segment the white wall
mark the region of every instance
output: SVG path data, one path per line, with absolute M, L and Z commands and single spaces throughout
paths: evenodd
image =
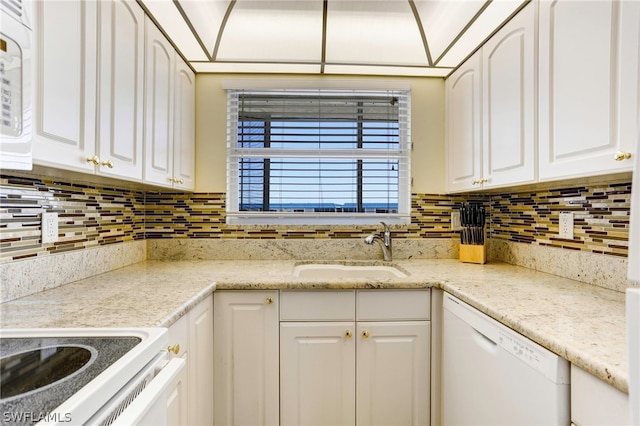
M 414 181 L 412 193 L 444 193 L 445 188 L 444 149 L 444 78 L 413 78 L 391 77 L 381 78 L 360 76 L 356 77 L 350 76 L 225 74 L 197 74 L 196 79 L 196 192 L 226 192 L 226 92 L 223 88 L 223 81 L 246 79 L 272 79 L 280 85 L 286 80 L 383 80 L 410 83 L 412 92 L 412 136 L 414 147 L 412 157 L 412 174 Z

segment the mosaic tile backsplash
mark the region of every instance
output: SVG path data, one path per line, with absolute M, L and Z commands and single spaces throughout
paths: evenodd
M 134 240 L 187 238 L 248 239 L 294 239 L 361 238 L 363 234 L 379 231 L 380 226 L 242 226 L 225 224 L 225 195 L 218 193 L 161 193 L 93 186 L 43 179 L 0 176 L 0 261 L 4 262 Z M 450 214 L 466 200 L 478 199 L 484 202 L 490 213 L 488 228 L 489 238 L 627 257 L 631 183 L 627 182 L 514 193 L 471 195 L 442 195 L 414 194 L 412 198 L 412 217 L 410 225 L 393 227 L 394 238 L 458 238 L 458 233 L 451 230 Z M 52 244 L 41 244 L 40 214 L 44 211 L 59 212 L 60 240 Z M 574 211 L 575 231 L 573 240 L 558 239 L 558 214 L 565 211 Z

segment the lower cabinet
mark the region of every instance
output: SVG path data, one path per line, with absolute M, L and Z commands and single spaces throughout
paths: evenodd
M 215 424 L 219 426 L 246 425 L 430 425 L 430 289 L 416 290 L 336 290 L 218 291 L 214 292 L 215 396 Z
M 215 386 L 214 387 L 215 425 L 221 426 L 244 425 L 279 425 L 278 328 L 278 291 L 215 291 L 214 296 L 214 344 L 216 348 L 214 363 Z
M 214 355 L 213 336 L 213 296 L 209 296 L 177 321 L 169 329 L 169 336 L 170 350 L 174 351 L 175 355 L 187 359 L 185 373 L 177 377 L 172 384 L 168 393 L 167 410 L 168 425 L 212 425 L 214 421 L 213 398 L 214 377 L 213 372 Z
M 430 425 L 430 349 L 429 290 L 329 291 L 282 291 L 281 296 L 280 350 L 280 408 L 282 425 L 314 424 L 319 425 Z
M 616 425 L 620 426 L 631 425 L 628 395 L 598 378 L 577 367 L 572 364 L 571 369 L 571 410 L 572 424 L 579 426 L 603 426 Z

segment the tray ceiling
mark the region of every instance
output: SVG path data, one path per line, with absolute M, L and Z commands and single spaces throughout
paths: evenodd
M 530 0 L 251 0 L 137 0 L 196 72 L 241 72 L 431 76 L 446 76 Z

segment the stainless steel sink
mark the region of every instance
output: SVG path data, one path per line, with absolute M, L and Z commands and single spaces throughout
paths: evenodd
M 351 264 L 329 263 L 309 263 L 307 264 L 299 264 L 294 267 L 293 272 L 294 276 L 300 278 L 329 279 L 394 279 L 407 277 L 409 275 L 394 265 L 385 265 Z

